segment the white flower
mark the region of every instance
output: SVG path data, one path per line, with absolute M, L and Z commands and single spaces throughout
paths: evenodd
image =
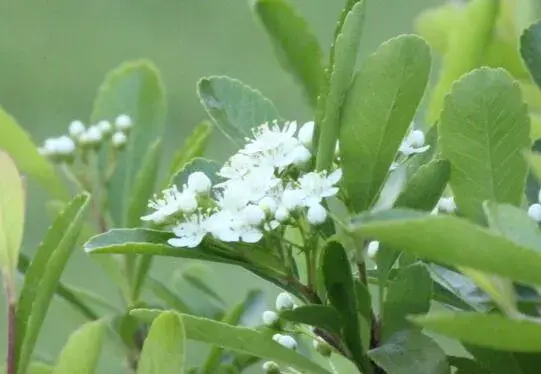
M 266 374 L 277 374 L 281 373 L 279 366 L 274 362 L 272 361 L 267 361 L 263 363 L 262 368 Z
M 169 217 L 182 211 L 188 212 L 193 211 L 197 208 L 197 202 L 193 193 L 185 192 L 180 192 L 176 186 L 173 186 L 162 191 L 159 195 L 155 195 L 153 200 L 149 201 L 148 206 L 156 211 L 148 215 L 141 217 L 141 220 L 146 221 L 151 221 L 160 224 L 167 220 Z
M 264 196 L 261 200 L 258 205 L 262 210 L 268 214 L 273 214 L 275 213 L 277 208 L 278 208 L 278 204 L 274 198 L 269 196 Z
M 324 198 L 336 195 L 338 188 L 334 186 L 340 179 L 342 175 L 341 169 L 337 169 L 327 176 L 325 172 L 312 172 L 305 174 L 299 178 L 299 183 L 300 189 L 305 196 L 305 202 L 306 206 L 310 206 L 315 204 L 319 204 L 322 200 Z
M 95 145 L 99 144 L 102 140 L 102 133 L 100 129 L 96 126 L 91 126 L 83 133 L 79 136 L 79 140 L 81 144 L 90 145 Z
M 243 212 L 245 221 L 250 225 L 255 225 L 255 226 L 259 225 L 264 221 L 265 217 L 265 213 L 259 206 L 250 204 L 245 208 Z
M 308 207 L 307 214 L 306 216 L 308 221 L 313 225 L 317 225 L 321 224 L 325 222 L 327 217 L 327 213 L 325 209 L 322 205 L 318 204 L 313 204 Z
M 289 218 L 290 214 L 290 213 L 285 207 L 281 206 L 279 206 L 276 210 L 274 214 L 275 219 L 279 222 L 283 222 L 287 220 Z
M 311 147 L 313 139 L 314 134 L 315 124 L 313 121 L 309 121 L 302 125 L 298 132 L 298 138 L 301 143 L 307 147 Z
M 267 310 L 262 313 L 262 319 L 264 324 L 268 326 L 272 326 L 276 324 L 279 320 L 279 316 L 275 311 L 271 311 Z
M 242 241 L 248 243 L 257 243 L 263 236 L 261 230 L 246 222 L 241 212 L 234 212 L 226 210 L 220 210 L 210 216 L 207 223 L 207 227 L 213 236 L 220 240 L 227 242 L 231 242 Z
M 103 121 L 99 121 L 96 126 L 97 126 L 102 133 L 103 134 L 108 134 L 112 132 L 112 126 L 110 122 L 106 120 L 101 120 Z
M 408 135 L 399 148 L 399 152 L 406 156 L 417 153 L 422 153 L 428 150 L 431 147 L 428 145 L 425 146 L 425 138 L 424 133 L 420 130 L 412 130 Z
M 453 195 L 449 197 L 444 197 L 440 198 L 437 204 L 438 211 L 442 211 L 448 213 L 452 213 L 456 211 L 457 207 L 455 203 Z
M 541 222 L 541 204 L 537 203 L 533 203 L 535 204 L 530 205 L 528 209 L 528 214 L 531 218 L 537 222 Z
M 296 340 L 292 337 L 288 335 L 281 335 L 276 342 L 283 346 L 289 349 L 295 350 L 297 348 L 297 344 Z
M 132 120 L 128 115 L 124 114 L 123 115 L 119 115 L 115 120 L 115 125 L 116 129 L 120 131 L 124 131 L 129 130 L 132 126 L 133 125 Z
M 304 191 L 298 189 L 294 189 L 289 187 L 285 189 L 282 195 L 281 202 L 281 206 L 290 211 L 294 210 L 302 206 L 305 199 L 305 195 Z
M 126 144 L 127 140 L 127 136 L 122 132 L 117 132 L 113 134 L 112 139 L 112 143 L 115 148 L 120 148 L 124 146 Z
M 223 210 L 234 212 L 239 212 L 245 207 L 246 207 L 250 200 L 246 190 L 240 182 L 238 185 L 228 184 L 226 188 L 218 195 L 217 203 L 219 207 Z
M 276 310 L 280 311 L 293 309 L 294 305 L 294 302 L 290 294 L 286 292 L 283 292 L 278 295 L 276 299 L 275 306 Z
M 78 138 L 85 130 L 85 126 L 82 122 L 78 120 L 73 120 L 69 125 L 68 132 L 70 136 L 74 138 Z
M 192 214 L 186 221 L 180 223 L 174 227 L 172 231 L 178 237 L 167 240 L 169 244 L 176 247 L 186 247 L 193 248 L 199 245 L 207 233 L 205 218 L 201 213 Z
M 290 156 L 291 156 L 291 163 L 297 166 L 301 166 L 305 164 L 311 159 L 312 155 L 310 151 L 304 146 L 303 145 L 299 145 L 293 149 Z
M 212 182 L 205 173 L 198 171 L 192 173 L 188 176 L 188 180 L 187 182 L 188 188 L 197 193 L 200 194 L 208 193 L 210 190 Z
M 187 189 L 183 189 L 185 190 L 179 195 L 177 199 L 178 209 L 183 212 L 186 213 L 190 213 L 195 211 L 196 210 L 198 205 L 196 196 L 194 192 Z
M 377 253 L 379 250 L 379 245 L 380 245 L 379 241 L 370 241 L 367 247 L 367 256 L 372 259 L 373 259 L 376 257 Z
M 240 179 L 244 177 L 251 170 L 257 166 L 255 160 L 251 157 L 241 153 L 237 153 L 230 158 L 219 171 L 217 175 L 227 179 Z

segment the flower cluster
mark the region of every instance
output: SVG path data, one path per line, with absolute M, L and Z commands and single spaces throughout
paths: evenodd
M 132 126 L 132 119 L 125 114 L 117 116 L 113 124 L 106 120 L 103 120 L 92 126 L 86 127 L 81 121 L 77 120 L 71 122 L 68 129 L 68 134 L 53 138 L 46 139 L 43 145 L 39 149 L 40 154 L 45 156 L 56 162 L 73 162 L 78 146 L 81 150 L 98 149 L 104 141 L 109 138 L 114 148 L 121 149 L 127 143 L 127 136 Z
M 208 233 L 220 241 L 256 243 L 263 238 L 264 233 L 301 217 L 305 217 L 310 224 L 317 225 L 322 224 L 327 218 L 327 212 L 322 203 L 324 199 L 336 195 L 339 190 L 336 186 L 342 175 L 341 169 L 336 168 L 331 172 L 305 171 L 312 158 L 311 144 L 314 130 L 314 122 L 307 122 L 298 129 L 297 122 L 286 122 L 282 128 L 276 122 L 263 124 L 254 130 L 252 138 L 247 138 L 247 144 L 227 161 L 216 175 L 221 180 L 212 186 L 210 177 L 201 172 L 195 172 L 189 176 L 186 184 L 180 189 L 175 186 L 168 188 L 148 203 L 153 212 L 140 219 L 159 225 L 170 225 L 173 233 L 178 237 L 169 240 L 170 245 L 182 247 L 196 247 Z

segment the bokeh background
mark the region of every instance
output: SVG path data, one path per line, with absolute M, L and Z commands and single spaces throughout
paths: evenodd
M 99 85 L 107 72 L 128 59 L 150 58 L 161 71 L 167 92 L 168 109 L 164 166 L 171 152 L 183 144 L 184 138 L 198 122 L 206 117 L 195 93 L 196 82 L 201 77 L 209 75 L 228 75 L 260 90 L 275 103 L 283 117 L 303 121 L 311 118 L 311 113 L 292 77 L 280 68 L 267 35 L 252 13 L 249 0 L 36 0 L 32 1 L 0 0 L 0 104 L 17 119 L 37 143 L 65 132 L 69 121 L 76 119 L 87 120 Z M 362 40 L 361 56 L 374 51 L 379 43 L 398 34 L 413 31 L 413 18 L 424 8 L 442 3 L 444 0 L 370 0 L 368 18 Z M 39 341 L 40 358 L 53 361 L 69 333 L 84 320 L 57 298 L 51 308 Z M 240 269 L 211 265 L 205 276 L 231 305 L 243 299 L 248 289 L 260 287 L 267 291 L 270 305 L 277 290 Z M 307 20 L 315 32 L 324 50 L 328 50 L 337 17 L 345 0 L 291 0 L 292 4 Z M 117 300 L 118 296 L 100 268 L 77 249 L 62 280 L 77 286 L 88 288 L 112 300 Z M 47 195 L 30 182 L 27 229 L 23 252 L 31 255 L 50 222 L 45 205 Z M 160 260 L 155 263 L 152 274 L 167 283 L 171 283 L 176 271 L 189 264 L 179 259 Z M 121 373 L 121 363 L 116 355 L 119 351 L 110 343 L 103 353 L 100 373 Z M 220 160 L 233 149 L 224 137 L 216 131 L 211 142 L 208 156 Z M 5 353 L 5 320 L 3 304 L 0 314 L 0 350 Z M 202 351 L 198 345 L 191 352 L 193 361 L 200 360 Z

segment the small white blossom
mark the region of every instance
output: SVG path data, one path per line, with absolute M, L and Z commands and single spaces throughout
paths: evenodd
M 146 221 L 151 221 L 158 224 L 164 223 L 168 218 L 182 211 L 190 212 L 196 209 L 198 203 L 192 193 L 193 201 L 189 193 L 180 192 L 175 185 L 164 190 L 159 194 L 154 196 L 153 200 L 149 201 L 148 207 L 155 210 L 151 214 L 141 217 L 141 220 Z
M 276 342 L 283 346 L 289 349 L 295 350 L 297 348 L 297 344 L 296 340 L 292 337 L 288 335 L 281 335 Z
M 217 174 L 219 176 L 224 178 L 233 180 L 242 178 L 247 175 L 250 171 L 254 169 L 257 165 L 256 161 L 251 157 L 240 153 L 234 155 L 225 163 Z
M 541 204 L 537 203 L 533 203 L 535 204 L 530 205 L 528 209 L 528 214 L 531 218 L 537 222 L 541 222 Z
M 281 206 L 290 211 L 294 210 L 302 206 L 305 199 L 305 193 L 298 189 L 286 188 L 283 193 L 281 201 Z
M 298 132 L 298 138 L 301 143 L 305 146 L 307 147 L 311 147 L 313 139 L 314 134 L 315 124 L 313 121 L 309 121 L 302 125 Z
M 308 208 L 306 217 L 309 222 L 314 225 L 317 225 L 321 224 L 325 222 L 327 217 L 327 213 L 324 207 L 320 204 L 313 204 L 308 207 Z
M 78 120 L 73 120 L 75 121 L 70 122 L 68 130 L 69 135 L 74 138 L 78 138 L 85 130 L 85 126 L 82 122 Z
M 305 165 L 311 159 L 312 155 L 311 152 L 304 146 L 300 145 L 296 147 L 292 150 L 291 157 L 291 161 L 293 165 L 300 166 Z
M 259 225 L 264 221 L 265 217 L 265 213 L 259 206 L 255 205 L 249 205 L 243 210 L 244 218 L 249 225 L 255 225 L 255 226 Z
M 133 125 L 132 120 L 128 115 L 124 114 L 123 115 L 119 115 L 115 120 L 115 126 L 117 130 L 122 131 L 126 131 L 130 129 Z
M 290 216 L 290 212 L 285 207 L 281 206 L 279 206 L 276 210 L 274 214 L 275 219 L 279 222 L 285 222 Z
M 450 197 L 443 197 L 439 199 L 437 206 L 438 210 L 444 212 L 448 213 L 452 213 L 456 211 L 457 207 L 453 196 L 448 196 Z
M 376 256 L 379 249 L 380 244 L 379 241 L 370 241 L 367 247 L 367 256 L 372 259 L 374 259 Z
M 173 227 L 173 233 L 178 237 L 167 240 L 169 244 L 176 247 L 184 247 L 193 248 L 199 245 L 207 233 L 205 225 L 205 217 L 201 214 L 193 214 L 186 220 Z
M 269 196 L 265 196 L 258 204 L 261 209 L 268 214 L 275 214 L 277 207 L 278 209 L 278 205 L 275 199 Z
M 283 292 L 278 295 L 276 299 L 275 306 L 276 310 L 280 311 L 293 309 L 294 305 L 294 302 L 290 294 L 286 292 Z
M 262 317 L 263 323 L 267 326 L 274 326 L 279 320 L 279 315 L 274 311 L 267 310 L 262 313 Z
M 422 153 L 428 150 L 431 147 L 428 145 L 425 146 L 425 138 L 424 133 L 420 130 L 412 130 L 408 135 L 399 148 L 399 152 L 406 156 L 418 153 Z
M 96 126 L 97 126 L 102 133 L 103 134 L 110 134 L 112 131 L 112 126 L 110 122 L 106 120 L 101 120 L 103 121 L 99 121 Z
M 300 189 L 305 196 L 305 204 L 308 206 L 320 203 L 324 198 L 336 195 L 338 188 L 334 186 L 341 179 L 342 173 L 341 169 L 337 169 L 327 176 L 325 172 L 312 172 L 305 174 L 299 178 Z
M 177 202 L 179 210 L 185 213 L 191 213 L 195 211 L 197 209 L 198 205 L 196 196 L 194 192 L 190 190 L 186 189 L 178 196 L 178 198 Z
M 124 146 L 126 144 L 127 140 L 127 136 L 122 132 L 118 132 L 114 133 L 111 140 L 112 140 L 112 143 L 115 148 L 120 148 Z
M 187 182 L 188 188 L 196 193 L 200 194 L 209 193 L 212 183 L 211 181 L 205 173 L 198 171 L 192 173 L 188 176 L 188 180 Z

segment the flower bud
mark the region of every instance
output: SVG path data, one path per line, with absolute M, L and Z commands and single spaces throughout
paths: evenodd
M 288 210 L 293 210 L 301 206 L 304 198 L 304 194 L 301 190 L 293 189 L 285 189 L 282 195 L 282 205 Z
M 447 213 L 451 213 L 455 212 L 457 207 L 456 206 L 453 195 L 449 197 L 444 197 L 440 198 L 437 205 L 439 210 Z
M 267 361 L 263 363 L 262 367 L 265 373 L 270 374 L 280 374 L 281 372 L 278 365 L 275 362 L 271 361 Z
M 327 213 L 325 209 L 322 205 L 318 204 L 312 204 L 308 209 L 307 214 L 307 218 L 310 223 L 314 225 L 319 225 L 325 222 L 327 217 Z
M 294 302 L 290 294 L 286 292 L 282 292 L 277 296 L 275 304 L 276 310 L 280 311 L 293 309 L 294 305 Z
M 272 337 L 273 340 L 277 342 L 278 342 L 278 341 L 283 335 L 279 333 L 275 333 Z
M 255 205 L 249 205 L 243 210 L 244 217 L 247 223 L 251 225 L 259 225 L 263 222 L 265 218 L 265 214 L 264 212 L 259 206 Z
M 184 190 L 179 196 L 177 201 L 179 210 L 185 213 L 190 213 L 194 212 L 197 208 L 198 207 L 198 203 L 195 195 L 192 191 L 188 190 Z
M 100 144 L 102 140 L 102 134 L 100 129 L 96 126 L 91 126 L 83 133 L 79 136 L 79 142 L 84 146 L 94 147 L 98 147 Z
M 330 357 L 332 353 L 332 350 L 329 344 L 325 342 L 322 338 L 318 337 L 317 338 L 313 340 L 313 345 L 314 349 L 324 357 Z
M 190 174 L 188 178 L 188 188 L 198 194 L 209 193 L 212 183 L 211 181 L 205 173 L 198 171 Z
M 122 132 L 115 132 L 112 137 L 112 143 L 115 148 L 120 149 L 124 147 L 127 142 L 127 136 Z
M 278 323 L 279 319 L 279 315 L 274 311 L 273 311 L 268 310 L 263 312 L 262 317 L 263 323 L 267 326 L 274 326 Z
M 110 122 L 106 120 L 101 120 L 103 121 L 98 122 L 96 126 L 98 127 L 102 134 L 103 135 L 107 135 L 111 133 L 112 133 L 113 128 Z
M 297 346 L 297 344 L 296 340 L 292 337 L 288 335 L 280 335 L 282 336 L 278 337 L 277 343 L 289 349 L 296 350 Z
M 408 139 L 409 144 L 414 147 L 417 148 L 423 147 L 425 144 L 425 137 L 424 133 L 420 130 L 414 130 L 409 134 Z
M 308 122 L 307 122 L 301 126 L 298 133 L 298 137 L 299 141 L 307 147 L 310 147 L 312 144 L 315 125 L 316 124 L 312 121 Z
M 84 124 L 81 121 L 77 120 L 73 120 L 69 125 L 68 131 L 69 135 L 73 138 L 78 138 L 81 134 L 85 132 L 85 128 Z
M 117 130 L 125 132 L 129 130 L 133 125 L 132 120 L 128 115 L 124 114 L 123 115 L 119 115 L 115 120 L 115 126 Z
M 372 259 L 374 259 L 376 256 L 379 249 L 379 245 L 380 245 L 379 241 L 370 241 L 367 247 L 367 256 Z
M 277 208 L 277 204 L 276 200 L 269 196 L 265 196 L 258 204 L 261 209 L 266 213 L 269 214 L 273 214 L 276 212 Z
M 304 165 L 311 159 L 312 155 L 311 153 L 306 147 L 302 146 L 297 146 L 293 151 L 291 155 L 293 165 L 300 166 Z
M 275 214 L 275 219 L 279 222 L 284 222 L 289 218 L 290 214 L 290 213 L 285 207 L 281 206 L 279 206 L 276 211 Z
M 541 223 L 541 204 L 537 203 L 533 203 L 535 204 L 530 205 L 528 209 L 528 215 L 534 220 L 539 223 L 540 221 Z

